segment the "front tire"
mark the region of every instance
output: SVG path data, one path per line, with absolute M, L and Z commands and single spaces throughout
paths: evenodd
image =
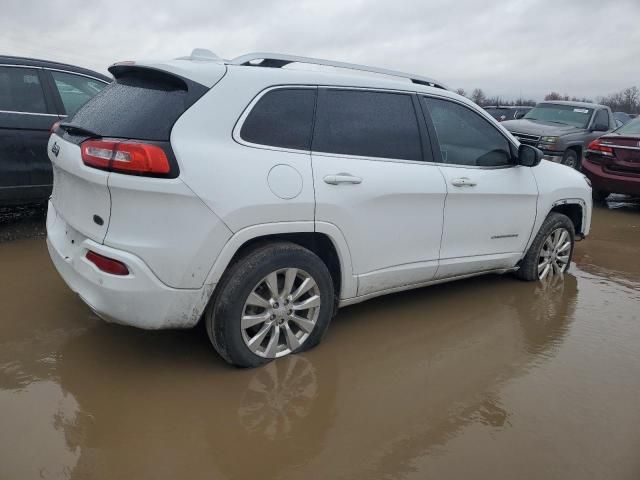
M 580 170 L 580 164 L 577 152 L 574 150 L 570 149 L 565 152 L 563 157 L 562 164 L 567 166 L 576 170 Z
M 204 316 L 209 337 L 215 349 L 228 362 L 239 367 L 256 367 L 277 358 L 311 348 L 319 343 L 329 325 L 334 309 L 334 289 L 330 273 L 322 260 L 312 252 L 298 245 L 286 241 L 258 247 L 231 266 L 220 281 L 214 300 Z
M 544 280 L 548 277 L 554 275 L 561 275 L 569 269 L 575 242 L 575 230 L 572 221 L 565 215 L 553 211 L 545 220 L 529 249 L 522 261 L 516 275 L 520 279 L 528 281 Z

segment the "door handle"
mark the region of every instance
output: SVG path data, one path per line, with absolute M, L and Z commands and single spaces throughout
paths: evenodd
M 328 175 L 323 178 L 324 182 L 331 185 L 346 184 L 358 184 L 362 183 L 362 178 L 346 173 L 341 173 L 333 175 Z
M 461 177 L 463 178 L 458 178 L 451 180 L 451 184 L 454 186 L 459 187 L 473 187 L 477 185 L 477 183 L 473 181 L 466 177 Z

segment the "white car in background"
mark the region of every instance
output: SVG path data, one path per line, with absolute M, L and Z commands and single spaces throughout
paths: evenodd
M 256 366 L 268 361 L 318 344 L 337 308 L 388 293 L 491 272 L 513 272 L 522 279 L 537 280 L 564 273 L 569 266 L 575 239 L 588 235 L 591 216 L 591 190 L 583 175 L 567 167 L 541 160 L 541 151 L 519 142 L 482 109 L 431 79 L 369 67 L 268 53 L 250 54 L 227 62 L 206 51 L 196 50 L 191 56 L 165 62 L 126 62 L 109 68 L 116 80 L 69 119 L 56 127 L 48 143 L 55 179 L 47 217 L 48 245 L 53 262 L 66 282 L 98 315 L 106 320 L 148 329 L 192 327 L 202 318 L 217 352 L 237 366 Z M 313 69 L 286 68 L 289 64 L 316 65 Z

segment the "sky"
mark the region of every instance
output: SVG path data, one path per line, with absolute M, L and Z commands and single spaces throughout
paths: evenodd
M 365 1 L 361 0 L 237 0 L 233 1 L 213 0 L 96 1 L 92 0 L 3 0 L 0 21 L 0 54 L 34 57 L 70 63 L 103 72 L 115 61 L 142 59 L 164 59 L 187 55 L 196 47 L 209 49 L 225 59 L 254 51 L 265 51 L 317 57 L 394 69 L 435 78 L 452 88 L 463 88 L 469 93 L 476 87 L 482 88 L 486 95 L 512 99 L 520 96 L 540 100 L 551 90 L 572 96 L 592 98 L 613 93 L 630 86 L 640 86 L 640 0 L 512 0 L 508 1 L 456 0 Z

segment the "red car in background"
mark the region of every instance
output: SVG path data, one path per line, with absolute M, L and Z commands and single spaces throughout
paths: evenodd
M 640 195 L 640 118 L 637 118 L 615 130 L 591 142 L 588 146 L 582 164 L 583 173 L 589 178 L 592 183 L 594 200 L 604 200 L 609 194 L 614 193 L 633 195 Z

